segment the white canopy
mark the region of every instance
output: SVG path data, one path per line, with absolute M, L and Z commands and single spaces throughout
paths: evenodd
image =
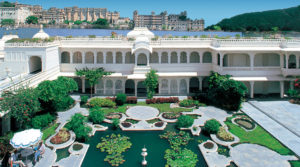
M 26 148 L 30 146 L 34 145 L 39 142 L 42 138 L 42 132 L 38 129 L 28 129 L 14 134 L 13 138 L 10 140 L 10 144 L 15 148 Z

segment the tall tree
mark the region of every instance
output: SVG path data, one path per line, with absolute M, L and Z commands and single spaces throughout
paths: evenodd
M 104 76 L 110 75 L 114 72 L 111 72 L 105 71 L 103 67 L 99 68 L 97 68 L 89 69 L 87 66 L 86 68 L 80 69 L 76 69 L 76 73 L 74 73 L 78 76 L 83 77 L 88 80 L 89 83 L 91 87 L 90 94 L 91 92 L 91 98 L 92 96 L 92 91 L 94 87 L 97 83 L 99 79 L 100 79 Z
M 29 24 L 38 24 L 38 18 L 34 16 L 28 16 L 26 19 L 26 23 Z
M 145 78 L 144 85 L 146 86 L 147 92 L 147 98 L 150 99 L 152 98 L 155 93 L 155 89 L 157 88 L 158 84 L 158 75 L 157 75 L 155 70 L 150 70 L 146 75 L 146 80 Z
M 1 22 L 2 27 L 4 25 L 8 25 L 13 26 L 15 24 L 15 20 L 13 19 L 3 19 Z

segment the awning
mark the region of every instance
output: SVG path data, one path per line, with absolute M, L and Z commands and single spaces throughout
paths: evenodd
M 293 78 L 285 78 L 281 76 L 272 76 L 268 77 L 232 77 L 230 78 L 238 81 L 284 81 L 293 80 Z

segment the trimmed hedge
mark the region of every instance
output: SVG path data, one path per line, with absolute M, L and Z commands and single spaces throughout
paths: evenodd
M 187 128 L 193 125 L 194 121 L 194 120 L 191 116 L 185 115 L 181 115 L 177 120 L 176 124 L 178 128 Z
M 129 104 L 137 104 L 137 97 L 133 96 L 129 96 L 131 97 L 126 97 L 126 102 L 124 103 Z M 109 99 L 114 102 L 116 101 L 116 97 L 106 97 L 106 99 Z
M 38 129 L 42 129 L 48 126 L 55 118 L 55 117 L 48 113 L 47 114 L 36 116 L 32 119 L 31 123 L 33 128 Z
M 116 106 L 116 103 L 111 100 L 107 98 L 92 98 L 89 102 L 88 104 L 92 107 L 107 107 L 111 108 Z
M 127 96 L 125 95 L 127 94 L 120 93 L 118 94 L 117 95 L 115 101 L 118 106 L 121 106 L 126 103 Z
M 199 102 L 195 100 L 187 99 L 185 99 L 179 102 L 179 104 L 180 107 L 192 107 L 199 106 Z
M 94 123 L 92 124 L 98 124 L 102 123 L 105 117 L 104 118 L 104 113 L 102 112 L 100 107 L 94 107 L 96 108 L 92 108 L 89 113 L 88 119 L 92 122 Z
M 216 119 L 209 119 L 211 120 L 207 120 L 204 125 L 204 130 L 210 134 L 216 134 L 218 132 L 221 125 Z
M 81 96 L 81 102 L 80 100 L 81 104 L 86 104 L 88 101 L 89 97 L 85 95 Z
M 146 104 L 150 104 L 165 103 L 177 103 L 179 102 L 179 98 L 177 97 L 169 97 L 165 98 L 158 98 L 146 99 Z

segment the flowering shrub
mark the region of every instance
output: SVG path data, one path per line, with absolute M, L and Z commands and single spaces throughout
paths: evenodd
M 179 102 L 179 98 L 177 97 L 169 97 L 165 98 L 158 98 L 146 99 L 146 103 L 149 104 L 165 103 L 177 103 Z
M 226 131 L 224 127 L 220 127 L 218 132 L 217 133 L 217 137 L 222 140 L 225 141 L 233 141 L 234 139 L 234 138 L 231 134 Z
M 126 102 L 124 103 L 129 104 L 136 104 L 137 102 L 137 97 L 131 96 L 130 97 L 126 97 Z M 116 97 L 106 97 L 106 99 L 109 99 L 114 102 L 116 101 Z

